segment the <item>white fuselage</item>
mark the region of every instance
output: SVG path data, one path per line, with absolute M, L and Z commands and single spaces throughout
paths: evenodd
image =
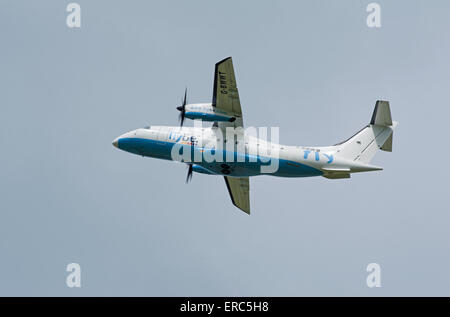
M 285 177 L 299 177 L 318 176 L 329 170 L 356 172 L 360 171 L 375 170 L 371 167 L 344 159 L 339 157 L 339 146 L 323 147 L 288 146 L 268 142 L 245 133 L 230 139 L 223 136 L 219 128 L 209 128 L 152 126 L 152 127 L 133 130 L 120 136 L 113 142 L 115 146 L 124 150 L 138 155 L 195 164 L 194 171 L 207 174 L 232 176 L 239 177 L 260 175 L 264 174 Z

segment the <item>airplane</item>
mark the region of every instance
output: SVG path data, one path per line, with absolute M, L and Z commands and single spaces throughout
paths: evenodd
M 291 146 L 274 143 L 250 134 L 244 130 L 243 117 L 231 56 L 216 63 L 215 68 L 212 103 L 187 104 L 187 88 L 181 106 L 176 107 L 180 112 L 180 126 L 150 126 L 133 130 L 117 137 L 112 143 L 118 149 L 142 156 L 182 162 L 188 165 L 187 183 L 191 180 L 193 172 L 224 177 L 232 203 L 246 213 L 250 215 L 250 192 L 249 177 L 260 175 L 269 175 L 281 177 L 303 177 L 322 176 L 329 179 L 348 179 L 352 173 L 383 170 L 383 168 L 369 164 L 378 150 L 392 152 L 393 131 L 399 122 L 392 121 L 389 101 L 377 100 L 370 122 L 348 139 L 335 145 L 322 147 L 314 146 Z M 185 118 L 214 123 L 209 127 L 183 127 Z M 269 165 L 277 166 L 271 172 L 263 171 L 264 168 L 269 169 Z M 231 130 L 231 137 L 222 137 Z M 262 147 L 266 151 L 258 151 Z

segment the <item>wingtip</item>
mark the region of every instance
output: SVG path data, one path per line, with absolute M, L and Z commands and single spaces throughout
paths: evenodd
M 251 214 L 250 211 L 250 209 L 247 210 L 242 208 L 243 207 L 241 207 L 237 205 L 233 202 L 233 205 L 239 209 L 240 210 L 249 215 Z
M 232 59 L 232 57 L 230 56 L 228 57 L 227 57 L 223 59 L 216 63 L 216 65 L 218 65 L 228 60 L 228 59 Z

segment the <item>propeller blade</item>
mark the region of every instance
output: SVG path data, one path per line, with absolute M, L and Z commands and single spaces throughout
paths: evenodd
M 180 127 L 182 127 L 184 122 L 185 117 L 184 112 L 185 111 L 182 111 L 179 116 L 180 123 Z
M 189 164 L 188 175 L 187 173 L 186 183 L 190 183 L 188 182 L 192 179 L 193 169 L 193 165 L 191 164 Z
M 179 117 L 180 123 L 180 127 L 182 127 L 184 122 L 186 109 L 187 99 L 187 86 L 185 89 L 184 99 L 182 101 L 182 105 L 177 107 L 177 110 L 181 112 Z

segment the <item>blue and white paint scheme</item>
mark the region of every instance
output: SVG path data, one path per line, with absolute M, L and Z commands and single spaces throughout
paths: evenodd
M 243 128 L 242 113 L 231 56 L 217 63 L 215 69 L 212 103 L 196 104 L 186 104 L 186 96 L 182 107 L 186 118 L 214 122 L 212 127 L 151 126 L 134 130 L 121 135 L 113 141 L 113 145 L 122 150 L 142 156 L 183 162 L 189 165 L 188 180 L 193 172 L 224 177 L 233 204 L 245 212 L 250 214 L 249 185 L 249 176 L 268 175 L 282 177 L 304 177 L 321 176 L 331 179 L 350 178 L 351 173 L 381 170 L 382 168 L 369 164 L 377 150 L 392 151 L 393 131 L 398 122 L 392 122 L 389 102 L 380 100 L 376 102 L 371 121 L 364 128 L 344 142 L 327 147 L 293 146 L 276 144 L 249 134 Z M 225 135 L 231 127 L 233 131 L 231 142 Z M 274 165 L 276 169 L 269 169 Z
M 185 117 L 193 120 L 198 119 L 203 121 L 224 122 L 232 122 L 237 118 L 233 114 L 215 107 L 210 103 L 205 104 L 190 104 L 186 105 Z

